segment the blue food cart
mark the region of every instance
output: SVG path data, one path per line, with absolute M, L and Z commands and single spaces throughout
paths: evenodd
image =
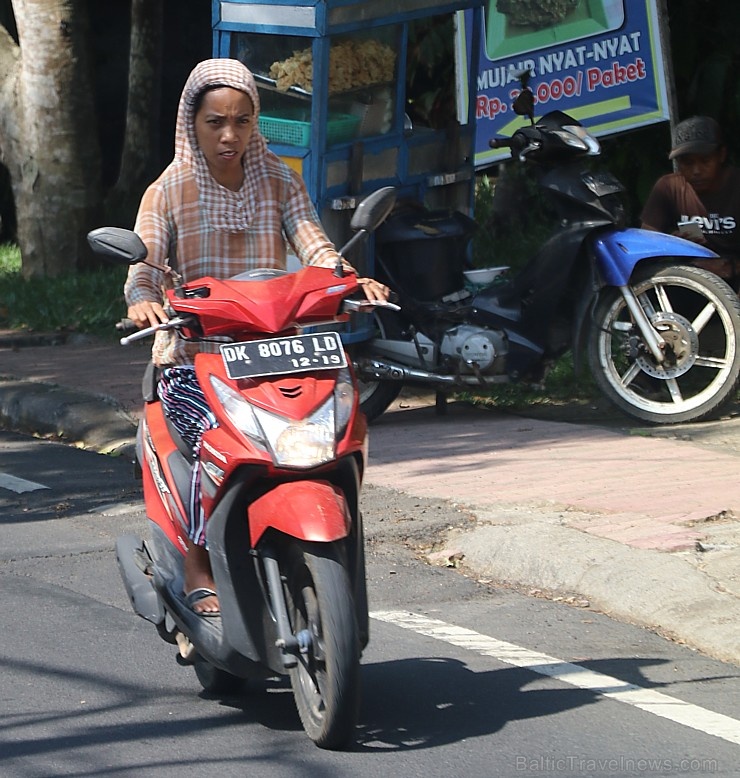
M 434 208 L 471 214 L 474 188 L 475 94 L 477 85 L 468 78 L 471 62 L 477 62 L 482 14 L 482 0 L 271 0 L 213 0 L 213 56 L 240 59 L 254 74 L 260 90 L 261 109 L 260 128 L 274 152 L 302 176 L 329 235 L 338 245 L 348 238 L 351 213 L 362 196 L 384 185 L 396 186 L 399 196 Z M 436 22 L 449 34 L 449 56 L 442 57 L 442 67 L 429 75 L 434 87 L 446 87 L 451 99 L 441 121 L 434 123 L 410 118 L 414 100 L 423 98 L 412 93 L 411 69 L 425 68 L 424 53 L 417 48 L 419 28 Z M 472 15 L 473 35 L 467 37 L 455 34 L 466 10 Z M 365 256 L 351 259 L 362 273 L 372 274 L 372 250 Z M 463 41 L 472 42 L 466 51 Z

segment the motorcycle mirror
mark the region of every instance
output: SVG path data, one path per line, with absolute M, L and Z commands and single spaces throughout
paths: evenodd
M 352 217 L 350 224 L 351 228 L 356 231 L 364 230 L 370 232 L 374 230 L 387 218 L 396 203 L 396 193 L 395 188 L 390 186 L 381 188 L 369 195 L 359 203 Z
M 534 126 L 534 93 L 528 88 L 524 88 L 516 98 L 513 104 L 513 108 L 516 114 L 528 117 Z
M 95 254 L 107 260 L 119 264 L 132 265 L 143 263 L 172 277 L 175 285 L 176 294 L 180 294 L 182 290 L 182 280 L 178 273 L 171 267 L 147 261 L 148 250 L 142 240 L 135 232 L 123 228 L 111 227 L 102 227 L 89 232 L 87 236 L 88 242 Z
M 131 265 L 139 263 L 146 259 L 148 252 L 146 247 L 140 237 L 132 231 L 126 229 L 114 227 L 100 227 L 88 233 L 87 238 L 89 244 L 95 254 L 115 263 Z
M 512 74 L 520 81 L 521 87 L 521 91 L 515 100 L 512 106 L 516 114 L 526 116 L 530 119 L 530 123 L 534 126 L 534 94 L 528 86 L 529 81 L 533 74 L 529 69 L 523 69 Z
M 349 250 L 362 241 L 384 221 L 393 209 L 396 201 L 396 192 L 394 187 L 383 187 L 364 198 L 358 205 L 351 219 L 350 224 L 354 234 L 338 253 L 337 263 L 334 270 L 334 275 L 340 278 L 344 276 L 344 272 L 341 258 L 346 255 Z

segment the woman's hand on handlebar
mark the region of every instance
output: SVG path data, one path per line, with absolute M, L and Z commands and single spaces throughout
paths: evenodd
M 170 317 L 165 313 L 164 309 L 160 303 L 153 301 L 143 301 L 129 306 L 127 315 L 137 327 L 142 328 L 150 326 L 155 326 L 161 323 L 168 321 Z
M 390 290 L 388 287 L 374 279 L 370 278 L 358 278 L 356 280 L 358 284 L 362 289 L 367 299 L 371 301 L 387 301 L 390 294 Z

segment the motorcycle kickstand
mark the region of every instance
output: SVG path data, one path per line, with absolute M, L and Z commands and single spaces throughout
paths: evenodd
M 444 391 L 437 390 L 435 393 L 435 415 L 442 416 L 447 415 L 448 408 L 447 407 L 447 395 Z
M 447 414 L 447 397 L 446 393 L 440 390 L 435 390 L 435 415 L 439 416 L 443 416 Z M 418 357 L 422 368 L 428 370 L 427 362 L 420 344 L 417 337 L 417 331 L 412 325 L 409 331 L 417 352 Z

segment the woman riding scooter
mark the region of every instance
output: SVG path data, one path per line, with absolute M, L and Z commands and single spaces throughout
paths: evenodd
M 132 265 L 125 287 L 129 318 L 139 327 L 158 325 L 169 318 L 163 307 L 163 289 L 173 287 L 173 274 L 178 274 L 183 282 L 200 277 L 227 278 L 253 268 L 286 268 L 286 238 L 302 264 L 335 267 L 339 256 L 324 232 L 301 178 L 270 151 L 258 128 L 259 98 L 252 73 L 237 60 L 215 59 L 202 62 L 191 72 L 181 95 L 176 123 L 174 159 L 145 193 L 141 201 L 135 229 L 147 247 L 150 264 Z M 216 423 L 192 367 L 197 350 L 217 351 L 217 344 L 188 343 L 171 330 L 157 333 L 151 358 L 161 374 L 158 390 L 166 415 L 197 456 L 202 434 Z M 195 467 L 190 488 L 188 546 L 184 570 L 184 590 L 193 611 L 204 616 L 219 615 L 219 605 L 207 552 L 204 516 L 200 498 L 200 469 Z M 372 279 L 357 279 L 369 300 L 387 300 L 388 288 Z M 172 271 L 169 275 L 151 265 L 168 265 Z

